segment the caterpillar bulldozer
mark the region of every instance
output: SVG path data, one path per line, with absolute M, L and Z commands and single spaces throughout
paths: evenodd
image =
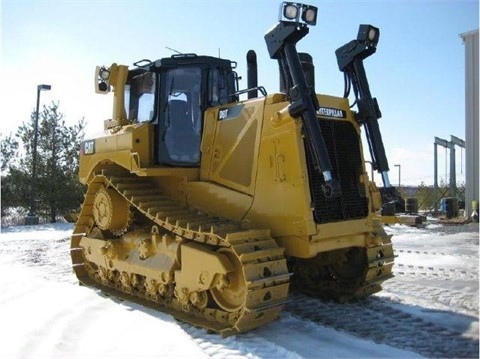
M 323 298 L 343 300 L 367 296 L 380 290 L 382 282 L 392 277 L 393 255 L 391 237 L 384 233 L 378 213 L 381 207 L 381 194 L 366 172 L 360 129 L 365 130 L 374 164 L 388 187 L 388 167 L 378 122 L 381 115 L 376 99 L 371 96 L 363 64 L 364 59 L 375 52 L 380 30 L 370 25 L 361 25 L 356 39 L 336 50 L 339 69 L 344 73 L 346 86 L 344 97 L 315 94 L 312 60 L 308 54 L 298 53 L 296 45 L 316 22 L 318 8 L 300 3 L 282 2 L 279 22 L 265 36 L 269 56 L 278 62 L 281 91 L 269 94 L 257 84 L 256 53 L 251 49 L 247 55 L 248 88 L 240 92 L 234 61 L 193 54 L 178 54 L 155 61 L 141 60 L 131 68 L 124 65 L 98 66 L 95 72 L 96 93 L 113 93 L 113 116 L 104 122 L 105 135 L 81 142 L 79 180 L 87 186 L 84 202 L 72 235 L 71 252 L 73 267 L 80 282 L 116 296 L 154 307 L 186 322 L 226 336 L 250 330 L 275 320 L 287 302 L 290 289 Z M 348 98 L 353 86 L 358 111 L 351 110 Z

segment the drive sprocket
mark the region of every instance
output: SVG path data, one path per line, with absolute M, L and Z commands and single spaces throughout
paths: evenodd
M 114 189 L 101 186 L 95 194 L 93 202 L 93 216 L 97 227 L 104 231 L 109 231 L 114 236 L 119 236 L 126 232 L 132 220 L 132 214 L 130 208 L 130 204 Z

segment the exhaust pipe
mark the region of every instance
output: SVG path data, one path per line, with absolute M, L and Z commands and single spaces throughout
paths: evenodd
M 254 98 L 258 97 L 258 90 L 256 89 L 258 86 L 257 56 L 254 50 L 249 50 L 246 55 L 247 63 L 247 85 L 248 89 L 253 89 L 248 92 L 248 99 Z
M 307 83 L 311 90 L 315 93 L 315 73 L 312 56 L 310 54 L 306 53 L 299 53 L 299 57 L 301 62 L 302 68 L 305 74 L 306 79 Z
M 315 93 L 315 72 L 313 63 L 313 59 L 311 55 L 307 53 L 298 53 L 303 72 L 305 73 L 307 84 L 311 90 Z M 279 80 L 280 80 L 279 84 L 280 92 L 288 94 L 289 90 L 288 86 L 291 86 L 291 79 L 286 79 L 285 77 L 288 72 L 288 69 L 282 69 L 282 64 L 279 60 Z

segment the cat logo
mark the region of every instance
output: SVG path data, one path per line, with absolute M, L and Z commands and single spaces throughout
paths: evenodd
M 83 153 L 86 155 L 94 154 L 95 152 L 95 141 L 91 140 L 93 141 L 85 141 L 83 144 Z

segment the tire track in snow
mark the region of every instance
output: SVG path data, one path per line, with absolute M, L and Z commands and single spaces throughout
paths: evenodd
M 395 263 L 396 270 L 394 271 L 395 275 L 399 275 L 413 277 L 417 277 L 421 278 L 430 279 L 459 280 L 457 279 L 466 280 L 473 280 L 477 281 L 479 276 L 478 269 L 470 269 L 448 268 L 442 268 L 444 267 L 437 268 L 433 266 L 420 266 L 408 264 Z
M 59 281 L 72 283 L 76 282 L 71 265 L 69 254 L 70 237 L 50 241 L 46 240 L 18 240 L 1 242 L 2 246 L 0 251 L 3 262 L 20 263 L 25 264 L 29 267 L 35 269 L 38 273 L 42 273 L 43 277 L 50 280 L 53 278 Z
M 220 335 L 216 334 L 209 334 L 205 329 L 194 327 L 185 323 L 179 323 L 183 330 L 192 337 L 192 339 L 202 350 L 205 354 L 214 359 L 266 358 L 270 358 L 274 359 L 279 358 L 299 359 L 303 358 L 296 353 L 288 350 L 283 347 L 269 341 L 263 337 L 258 335 L 256 330 L 251 332 L 224 338 Z
M 81 333 L 82 326 L 77 325 L 83 321 L 86 314 L 99 312 L 103 305 L 101 300 L 95 303 L 91 303 L 85 304 L 82 297 L 67 304 L 62 303 L 65 307 L 57 311 L 52 315 L 38 328 L 32 328 L 27 336 L 25 342 L 19 350 L 18 357 L 20 358 L 46 356 L 58 356 L 58 353 L 76 351 L 76 347 L 83 344 L 77 342 Z M 76 329 L 75 334 L 68 330 L 73 325 Z M 37 309 L 41 312 L 42 308 L 41 302 Z
M 416 298 L 416 304 L 423 305 L 431 307 L 434 302 L 443 305 L 438 309 L 454 311 L 468 315 L 478 316 L 479 312 L 478 303 L 478 293 L 473 293 L 471 294 L 448 288 L 442 288 L 429 286 L 424 283 L 417 284 L 412 282 L 403 281 L 401 282 L 398 281 L 384 286 L 385 290 L 391 293 L 401 295 L 408 292 L 410 297 Z
M 415 352 L 430 357 L 477 357 L 479 349 L 478 340 L 463 337 L 462 333 L 434 324 L 412 314 L 394 307 L 397 303 L 393 302 L 387 298 L 373 297 L 349 303 L 326 302 L 296 294 L 292 298 L 286 309 L 293 315 L 313 322 L 322 326 L 327 326 L 363 338 L 369 339 L 377 343 Z
M 460 257 L 472 259 L 478 259 L 478 256 L 471 255 L 467 254 L 454 253 L 438 252 L 424 251 L 405 249 L 394 249 L 394 254 L 404 253 L 411 254 L 417 254 L 435 256 L 445 256 Z

